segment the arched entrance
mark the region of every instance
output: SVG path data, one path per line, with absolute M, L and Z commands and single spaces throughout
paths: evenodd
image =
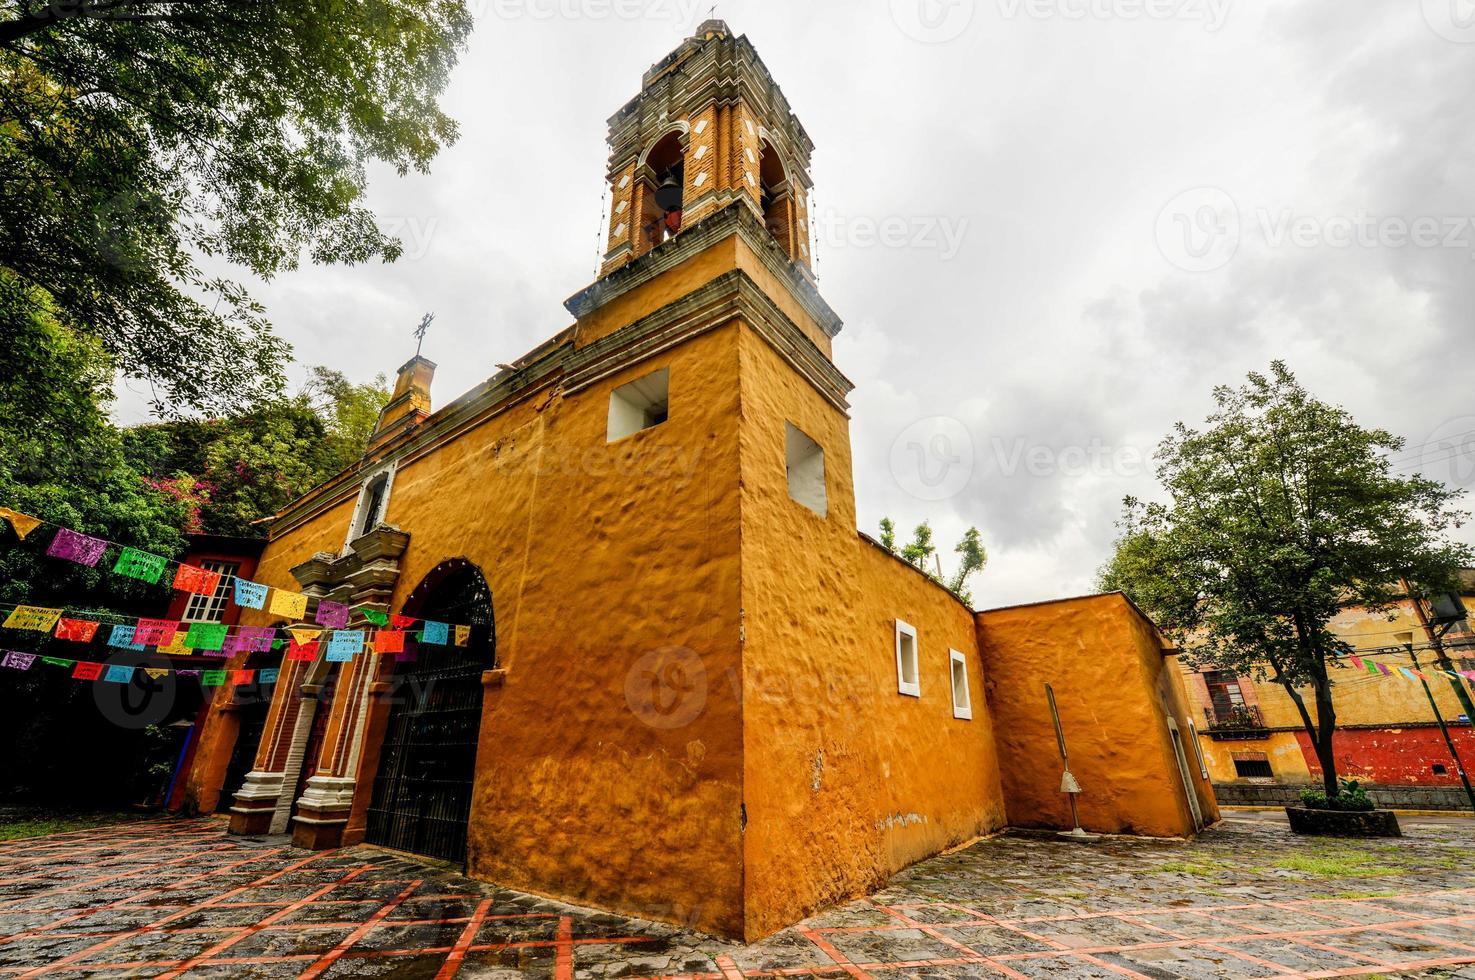
M 383 740 L 366 829 L 366 842 L 464 864 L 482 701 L 482 673 L 495 667 L 495 632 L 490 589 L 477 566 L 459 558 L 441 564 L 414 590 L 404 607 L 404 614 L 422 619 L 472 626 L 466 646 L 417 644 L 415 660 L 395 664 L 393 701 Z

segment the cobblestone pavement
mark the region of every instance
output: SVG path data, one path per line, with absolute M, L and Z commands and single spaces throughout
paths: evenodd
M 698 977 L 708 980 L 789 976 L 962 978 L 967 977 L 1150 978 L 1325 977 L 1402 974 L 1475 980 L 1475 957 L 1475 823 L 1405 817 L 1405 840 L 1335 843 L 1294 838 L 1279 819 L 1240 813 L 1192 844 L 1113 839 L 1093 845 L 1069 844 L 1041 835 L 1007 835 L 919 864 L 879 891 L 751 946 L 726 944 L 671 927 L 583 910 L 482 884 L 369 847 L 309 854 L 280 841 L 229 838 L 215 819 L 155 821 L 0 844 L 0 973 L 19 976 L 304 977 Z

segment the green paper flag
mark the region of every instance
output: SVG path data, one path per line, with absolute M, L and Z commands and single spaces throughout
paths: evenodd
M 75 665 L 75 661 L 61 658 L 43 657 L 42 659 L 45 664 L 69 668 Z
M 212 670 L 202 672 L 201 677 L 201 684 L 206 687 L 222 685 L 225 681 L 227 672 L 223 670 Z
M 225 624 L 208 623 L 192 623 L 189 627 L 186 643 L 191 649 L 205 651 L 222 651 L 228 628 Z
M 386 627 L 389 623 L 389 615 L 386 613 L 365 609 L 359 611 L 364 618 L 375 625 L 382 627 Z
M 160 580 L 168 563 L 165 558 L 125 546 L 113 569 L 116 573 L 156 585 Z
M 1370 662 L 1366 664 L 1367 673 L 1377 676 L 1381 676 L 1380 672 L 1376 664 Z

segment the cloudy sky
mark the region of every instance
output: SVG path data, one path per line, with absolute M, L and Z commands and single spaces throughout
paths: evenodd
M 928 518 L 948 546 L 971 524 L 981 528 L 992 559 L 974 594 L 986 606 L 1086 592 L 1110 550 L 1122 495 L 1154 491 L 1147 457 L 1174 421 L 1202 419 L 1212 388 L 1283 357 L 1315 393 L 1409 439 L 1402 465 L 1475 486 L 1475 404 L 1470 343 L 1475 334 L 1475 5 L 1469 0 L 822 0 L 721 0 L 716 14 L 753 41 L 817 145 L 813 167 L 819 287 L 846 322 L 834 355 L 854 384 L 852 439 L 862 527 L 890 514 L 903 527 Z M 427 310 L 438 315 L 425 352 L 440 365 L 433 394 L 442 405 L 569 323 L 561 301 L 593 279 L 602 232 L 605 119 L 637 91 L 641 74 L 708 15 L 711 0 L 472 0 L 478 26 L 444 101 L 463 131 L 427 177 L 375 173 L 370 202 L 406 242 L 406 256 L 390 267 L 307 268 L 254 288 L 303 365 L 333 364 L 359 379 L 394 370 L 414 349 L 408 332 Z M 125 395 L 119 417 L 136 421 L 145 398 Z

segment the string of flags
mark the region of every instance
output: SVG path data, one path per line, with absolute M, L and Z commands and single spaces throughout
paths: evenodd
M 45 656 L 17 651 L 7 651 L 0 658 L 0 668 L 19 671 L 28 671 L 38 663 L 67 669 L 74 680 L 129 684 L 139 672 L 156 681 L 172 673 L 180 677 L 195 677 L 203 687 L 219 687 L 228 683 L 236 687 L 256 683 L 267 685 L 276 683 L 280 672 L 278 668 L 248 669 L 180 669 L 100 663 Z
M 472 627 L 362 609 L 357 612 L 377 629 L 348 629 L 353 610 L 343 603 L 319 599 L 311 622 L 282 627 L 254 627 L 145 618 L 118 624 L 101 622 L 102 617 L 79 614 L 68 617 L 64 608 L 0 604 L 0 610 L 10 609 L 0 627 L 48 634 L 62 640 L 91 644 L 107 626 L 106 645 L 136 650 L 154 647 L 159 653 L 181 655 L 196 652 L 209 657 L 229 658 L 241 653 L 266 652 L 287 645 L 289 659 L 313 660 L 322 647 L 328 662 L 346 662 L 367 649 L 404 656 L 407 635 L 424 644 L 466 646 Z M 238 606 L 295 621 L 306 618 L 309 596 L 169 559 L 102 538 L 86 535 L 10 508 L 0 507 L 0 513 L 22 541 L 43 525 L 57 528 L 45 552 L 48 556 L 95 568 L 111 547 L 119 550 L 111 568 L 116 574 L 159 585 L 173 564 L 172 589 L 192 594 L 214 596 L 225 583 L 227 598 Z
M 1452 671 L 1434 667 L 1420 669 L 1399 666 L 1395 667 L 1367 660 L 1355 655 L 1349 655 L 1349 661 L 1355 669 L 1379 677 L 1390 677 L 1399 676 L 1410 681 L 1426 681 L 1430 679 L 1430 673 L 1448 677 L 1455 680 L 1467 679 L 1475 682 L 1475 670 L 1461 671 Z

